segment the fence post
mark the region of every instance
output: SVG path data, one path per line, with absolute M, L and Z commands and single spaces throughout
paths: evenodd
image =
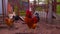
M 48 23 L 52 23 L 52 0 L 49 0 L 49 2 L 48 7 L 49 5 L 48 14 L 48 18 L 47 16 L 48 20 Z

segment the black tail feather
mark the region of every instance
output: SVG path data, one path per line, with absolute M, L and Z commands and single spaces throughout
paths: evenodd
M 25 21 L 23 19 L 19 17 L 20 20 L 23 21 Z
M 14 21 L 15 21 L 19 20 L 24 21 L 21 17 L 17 16 L 13 16 Z

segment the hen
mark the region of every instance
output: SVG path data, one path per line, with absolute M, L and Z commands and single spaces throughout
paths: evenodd
M 9 19 L 7 16 L 5 19 L 5 23 L 10 27 L 14 26 L 13 25 L 14 20 L 13 19 Z

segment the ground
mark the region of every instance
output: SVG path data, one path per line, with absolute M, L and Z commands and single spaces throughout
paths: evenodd
M 53 21 L 51 23 L 49 23 L 46 21 L 47 19 L 44 18 L 40 18 L 40 21 L 37 23 L 37 27 L 35 29 L 32 29 L 30 30 L 26 24 L 21 24 L 24 23 L 23 21 L 20 20 L 17 22 L 14 23 L 14 25 L 16 27 L 9 29 L 8 27 L 3 28 L 2 29 L 0 28 L 0 34 L 60 34 L 60 19 L 59 18 L 60 18 L 60 16 L 57 17 L 57 19 L 53 19 Z M 39 13 L 43 15 L 43 13 Z M 45 13 L 44 13 L 45 16 Z M 41 17 L 41 15 L 40 16 Z M 59 19 L 59 20 L 58 19 Z M 1 25 L 0 25 L 1 26 Z M 7 26 L 7 25 L 6 26 Z
M 54 25 L 50 24 L 45 23 L 47 22 L 42 21 L 38 22 L 37 25 L 36 29 L 30 31 L 26 24 L 21 24 L 25 22 L 19 21 L 17 21 L 20 23 L 15 23 L 15 28 L 11 29 L 5 28 L 0 29 L 0 34 L 60 34 L 60 25 L 56 25 L 52 24 Z M 16 28 L 17 28 L 17 29 L 16 30 Z

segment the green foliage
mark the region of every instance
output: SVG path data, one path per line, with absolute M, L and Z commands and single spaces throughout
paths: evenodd
M 42 9 L 42 8 L 38 6 L 37 8 L 36 6 L 36 11 L 41 11 Z
M 57 0 L 57 2 L 60 2 L 60 0 Z
M 24 10 L 20 10 L 20 14 L 21 16 L 25 16 L 25 12 L 27 11 Z
M 57 14 L 60 14 L 60 5 L 57 5 Z
M 15 13 L 18 9 L 18 8 L 15 4 L 14 9 Z

